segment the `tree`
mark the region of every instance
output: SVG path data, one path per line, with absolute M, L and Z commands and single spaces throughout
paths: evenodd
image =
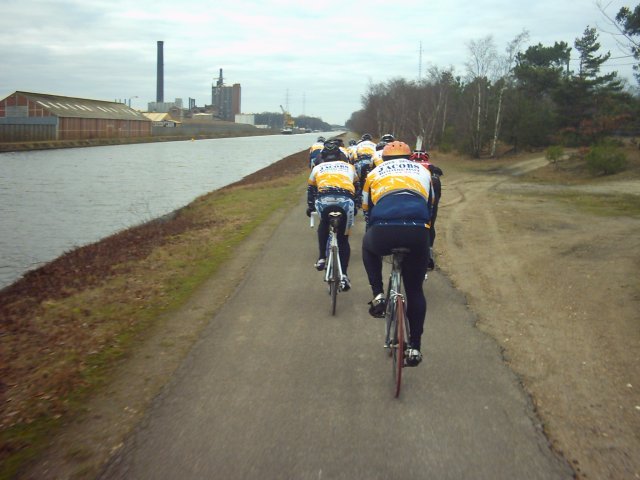
M 527 40 L 529 35 L 527 31 L 523 31 L 512 40 L 506 47 L 505 55 L 498 60 L 499 84 L 500 82 L 496 110 L 493 139 L 490 156 L 495 157 L 497 143 L 499 134 L 503 100 L 506 89 L 511 85 L 512 81 L 513 66 L 518 52 L 523 42 Z
M 571 49 L 566 42 L 557 42 L 551 47 L 546 47 L 541 44 L 530 46 L 525 52 L 516 54 L 516 64 L 514 68 L 514 75 L 520 87 L 526 90 L 529 95 L 539 98 L 546 95 L 550 95 L 559 85 L 563 77 L 569 76 L 569 63 L 571 55 Z
M 496 60 L 496 52 L 492 35 L 489 35 L 479 40 L 473 40 L 468 43 L 470 58 L 466 64 L 467 72 L 470 83 L 474 84 L 476 93 L 473 99 L 473 110 L 470 119 L 474 123 L 471 140 L 472 146 L 472 152 L 475 157 L 479 158 L 483 142 L 483 108 L 486 101 L 485 95 L 489 86 L 489 75 L 493 67 Z
M 640 42 L 638 41 L 640 36 L 640 4 L 635 7 L 633 13 L 628 7 L 622 7 L 616 16 L 616 23 L 620 26 L 620 30 L 628 41 L 629 43 L 628 47 L 636 60 L 640 61 Z M 636 79 L 640 82 L 640 64 L 636 64 L 634 67 Z
M 578 77 L 582 79 L 599 79 L 597 83 L 605 83 L 605 77 L 598 77 L 601 65 L 607 61 L 611 56 L 610 51 L 603 55 L 596 55 L 601 46 L 598 40 L 599 36 L 594 28 L 587 26 L 582 37 L 575 39 L 574 45 L 579 54 L 579 66 Z M 611 74 L 608 76 L 612 79 L 616 74 Z
M 622 36 L 625 40 L 616 39 L 618 43 L 624 51 L 628 52 L 629 56 L 640 62 L 640 4 L 632 11 L 627 7 L 622 7 L 613 20 L 606 12 L 605 7 L 598 1 L 596 4 L 603 15 L 609 22 L 619 33 L 613 36 L 618 37 Z M 640 83 L 640 63 L 633 66 L 635 73 L 636 80 Z
M 601 127 L 609 123 L 608 117 L 619 114 L 617 102 L 610 102 L 622 91 L 623 85 L 617 77 L 617 72 L 600 75 L 600 68 L 610 57 L 610 53 L 598 54 L 600 46 L 595 28 L 587 27 L 583 33 L 582 37 L 576 38 L 574 45 L 579 54 L 579 70 L 577 74 L 567 79 L 562 83 L 555 96 L 563 125 L 576 133 L 579 141 L 587 140 L 592 143 L 605 131 Z

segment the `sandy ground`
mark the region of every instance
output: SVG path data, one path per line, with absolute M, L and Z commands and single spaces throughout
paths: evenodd
M 520 377 L 524 387 L 531 396 L 552 444 L 573 466 L 579 478 L 609 479 L 640 478 L 640 218 L 594 216 L 565 203 L 544 197 L 550 186 L 523 182 L 521 175 L 546 165 L 543 157 L 530 157 L 526 160 L 471 173 L 458 167 L 471 163 L 435 158 L 445 172 L 436 246 L 437 264 L 467 296 L 470 308 L 479 316 L 477 326 L 495 338 L 503 349 L 505 360 Z M 640 194 L 639 181 L 621 181 L 593 186 L 552 186 L 553 190 L 615 191 Z
M 477 327 L 494 337 L 503 349 L 505 362 L 519 375 L 537 410 L 553 447 L 570 462 L 579 478 L 606 479 L 640 478 L 640 281 L 640 217 L 596 216 L 543 195 L 550 190 L 583 188 L 522 182 L 524 172 L 544 169 L 545 159 L 533 156 L 519 160 L 475 163 L 434 155 L 435 162 L 445 171 L 436 245 L 437 265 L 467 297 L 468 303 L 478 318 Z M 202 288 L 189 304 L 166 320 L 120 372 L 105 398 L 96 398 L 87 408 L 87 415 L 68 426 L 26 478 L 92 478 L 100 463 L 121 446 L 121 440 L 138 421 L 151 398 L 177 366 L 204 323 L 234 289 L 279 220 L 275 217 L 258 232 L 232 265 Z M 588 187 L 639 194 L 639 181 L 628 180 Z M 178 330 L 180 342 L 174 343 Z

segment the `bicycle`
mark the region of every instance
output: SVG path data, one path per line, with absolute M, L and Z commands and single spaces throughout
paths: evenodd
M 409 249 L 405 248 L 397 248 L 392 250 L 392 268 L 389 279 L 387 291 L 385 319 L 386 331 L 384 348 L 387 349 L 387 353 L 393 360 L 394 397 L 398 398 L 401 388 L 402 370 L 405 365 L 405 351 L 410 333 L 410 329 L 408 319 L 406 315 L 406 309 L 405 298 L 402 292 L 402 262 Z
M 335 316 L 337 301 L 337 294 L 342 288 L 342 282 L 343 272 L 339 257 L 338 236 L 339 227 L 343 213 L 339 211 L 328 211 L 329 231 L 329 235 L 327 243 L 327 250 L 325 268 L 324 281 L 328 283 L 329 289 L 329 294 L 331 298 L 331 314 Z M 313 216 L 312 214 L 310 226 L 313 228 L 314 224 Z

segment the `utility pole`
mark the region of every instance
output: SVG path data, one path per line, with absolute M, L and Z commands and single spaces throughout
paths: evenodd
M 422 41 L 420 41 L 419 46 L 419 62 L 418 81 L 422 80 L 421 79 L 422 71 Z

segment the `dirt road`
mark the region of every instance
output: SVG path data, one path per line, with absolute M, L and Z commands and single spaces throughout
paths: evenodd
M 535 158 L 504 168 L 505 163 L 489 163 L 473 173 L 459 167 L 470 162 L 439 162 L 446 172 L 438 242 L 439 263 L 457 288 L 465 292 L 471 309 L 479 315 L 478 327 L 495 338 L 503 349 L 506 362 L 521 378 L 526 389 L 531 395 L 553 445 L 571 462 L 579 477 L 605 479 L 640 478 L 640 328 L 638 313 L 640 309 L 640 218 L 624 216 L 595 216 L 566 203 L 547 198 L 546 193 L 585 191 L 594 193 L 613 192 L 640 194 L 640 184 L 637 180 L 570 186 L 523 183 L 520 176 L 545 164 L 544 158 Z

